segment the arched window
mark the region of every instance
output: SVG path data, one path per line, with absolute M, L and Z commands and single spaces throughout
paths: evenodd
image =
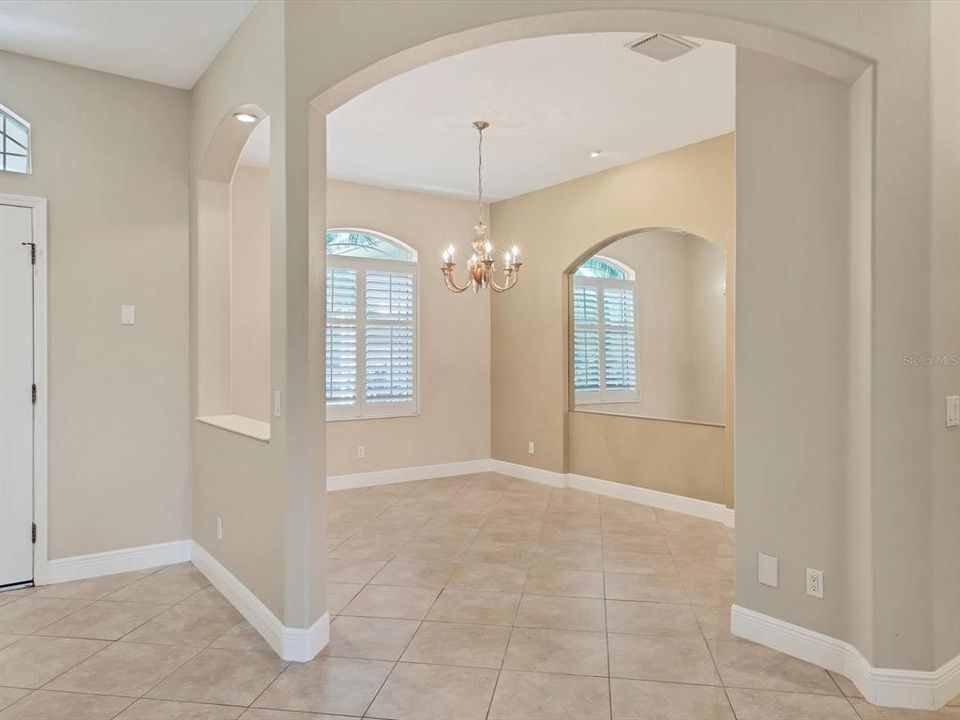
M 639 400 L 636 353 L 637 321 L 635 275 L 632 269 L 620 262 L 601 256 L 593 256 L 580 265 L 574 273 L 572 287 L 572 301 L 574 336 L 573 361 L 574 386 L 577 404 L 632 402 Z
M 409 261 L 417 261 L 416 253 L 413 249 L 396 239 L 373 231 L 354 229 L 333 229 L 326 232 L 326 249 L 327 255 L 342 257 L 388 260 Z
M 0 104 L 0 170 L 25 174 L 30 172 L 30 124 Z
M 327 265 L 326 310 L 326 400 L 328 421 L 417 414 L 418 409 L 417 337 L 418 329 L 416 251 L 397 239 L 373 231 L 345 228 L 328 230 L 326 236 Z
M 633 270 L 624 264 L 610 258 L 596 255 L 583 262 L 575 273 L 575 277 L 603 278 L 607 279 L 628 280 L 635 280 L 635 274 Z

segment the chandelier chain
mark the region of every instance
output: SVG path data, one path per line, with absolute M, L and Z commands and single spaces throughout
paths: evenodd
M 483 128 L 481 125 L 478 129 L 479 138 L 478 139 L 478 211 L 479 221 L 481 224 L 483 220 L 482 203 L 482 194 L 483 190 L 482 181 L 482 154 Z

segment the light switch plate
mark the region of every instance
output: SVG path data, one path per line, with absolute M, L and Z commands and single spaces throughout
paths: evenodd
M 946 399 L 946 428 L 960 427 L 960 396 L 948 396 Z
M 778 588 L 778 558 L 762 553 L 758 553 L 758 580 L 760 583 L 774 588 Z
M 121 305 L 121 325 L 135 325 L 135 305 Z

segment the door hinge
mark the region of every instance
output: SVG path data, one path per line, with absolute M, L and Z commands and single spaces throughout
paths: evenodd
M 37 527 L 36 523 L 32 523 L 32 528 L 31 535 L 32 543 L 36 544 L 37 538 Z
M 36 405 L 37 399 L 37 386 L 36 384 L 32 384 L 31 391 L 31 395 L 32 403 Z
M 22 242 L 21 245 L 30 247 L 31 264 L 36 266 L 36 243 L 32 242 Z

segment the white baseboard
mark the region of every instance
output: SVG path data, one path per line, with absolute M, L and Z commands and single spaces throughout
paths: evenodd
M 51 584 L 157 567 L 189 561 L 191 556 L 191 540 L 186 540 L 168 542 L 50 560 L 47 562 L 46 584 Z
M 570 473 L 562 473 L 495 459 L 485 459 L 399 469 L 327 477 L 327 489 L 331 491 L 357 488 L 486 472 L 494 472 L 558 488 L 570 488 L 592 492 L 604 496 L 686 514 L 722 523 L 730 528 L 734 526 L 734 510 L 717 503 Z
M 327 476 L 327 490 L 331 491 L 366 487 L 470 474 L 490 471 L 490 460 L 485 459 L 467 461 L 369 472 L 331 476 Z
M 488 470 L 513 477 L 559 488 L 567 487 L 566 474 L 540 468 L 518 464 L 496 459 L 490 459 Z
M 873 667 L 856 648 L 849 643 L 734 604 L 731 611 L 731 630 L 733 634 L 846 676 L 854 683 L 867 701 L 879 706 L 928 710 L 940 708 L 960 693 L 960 655 L 935 670 L 927 672 Z
M 728 527 L 734 527 L 735 511 L 721 504 L 660 491 L 574 474 L 567 474 L 567 487 L 591 492 L 604 496 L 646 505 L 661 509 L 685 514 L 721 523 Z
M 197 568 L 261 635 L 281 658 L 288 661 L 309 662 L 329 643 L 329 616 L 327 612 L 309 628 L 294 628 L 285 626 L 252 592 L 198 543 L 192 542 L 192 561 Z

